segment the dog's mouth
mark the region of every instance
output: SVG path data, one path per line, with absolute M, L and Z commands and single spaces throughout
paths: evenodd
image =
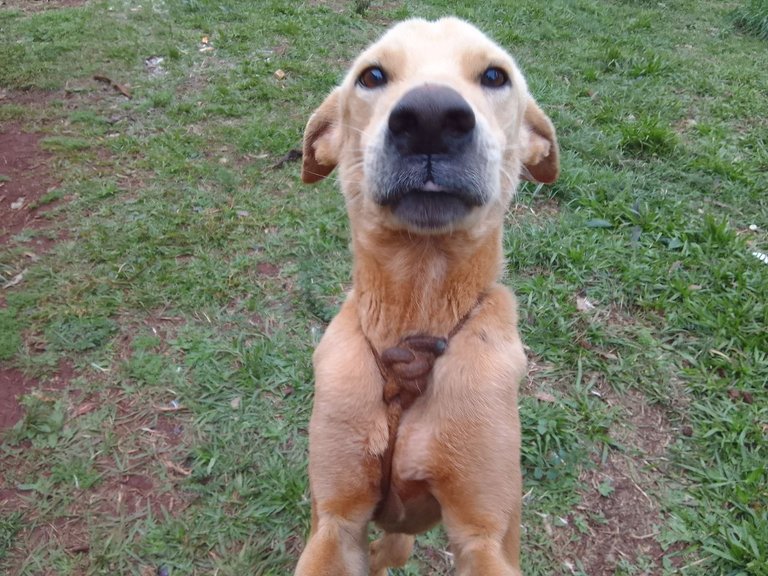
M 394 215 L 402 221 L 416 228 L 428 230 L 437 230 L 446 228 L 465 217 L 474 208 L 482 204 L 475 195 L 464 191 L 441 186 L 431 181 L 427 181 L 421 187 L 407 188 L 388 195 L 380 204 L 389 207 Z

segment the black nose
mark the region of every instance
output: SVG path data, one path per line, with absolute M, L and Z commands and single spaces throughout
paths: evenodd
M 388 122 L 390 136 L 397 150 L 402 154 L 444 154 L 458 151 L 471 140 L 476 122 L 474 113 L 464 98 L 451 87 L 428 84 L 411 90 L 405 94 L 391 111 Z

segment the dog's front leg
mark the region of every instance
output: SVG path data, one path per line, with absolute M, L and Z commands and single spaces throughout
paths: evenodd
M 381 455 L 386 448 L 388 437 L 385 407 L 383 403 L 381 377 L 368 345 L 360 329 L 354 307 L 348 302 L 329 326 L 314 355 L 315 381 L 315 397 L 309 432 L 310 453 L 309 458 L 310 489 L 312 494 L 312 532 L 296 569 L 295 576 L 366 576 L 369 569 L 367 527 L 380 497 Z
M 520 576 L 519 547 L 521 502 L 520 427 L 517 406 L 517 387 L 526 370 L 526 357 L 516 329 L 517 316 L 514 296 L 504 288 L 496 287 L 488 295 L 479 311 L 451 341 L 447 351 L 435 368 L 433 396 L 426 419 L 432 414 L 442 416 L 431 418 L 435 425 L 432 467 L 432 493 L 441 505 L 443 521 L 454 553 L 457 576 Z

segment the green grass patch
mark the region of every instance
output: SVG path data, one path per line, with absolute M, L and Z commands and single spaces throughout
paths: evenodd
M 9 438 L 12 442 L 19 443 L 26 440 L 31 442 L 35 448 L 55 448 L 62 437 L 66 416 L 66 409 L 62 402 L 35 394 L 22 396 L 20 403 L 25 411 L 25 417 L 10 431 Z
M 65 196 L 65 194 L 62 190 L 58 189 L 54 189 L 44 194 L 35 202 L 30 204 L 30 209 L 34 209 L 51 204 L 59 200 Z
M 621 134 L 620 146 L 623 151 L 632 154 L 644 154 L 651 155 L 670 154 L 674 149 L 676 140 L 674 132 L 657 118 L 645 117 L 637 119 L 633 117 L 620 125 L 619 129 Z
M 28 113 L 25 107 L 13 104 L 0 105 L 0 121 L 4 121 L 4 122 L 24 119 Z
M 14 543 L 16 536 L 23 527 L 23 515 L 19 512 L 13 512 L 8 514 L 0 516 L 0 564 L 5 560 Z
M 20 327 L 14 313 L 10 310 L 0 310 L 0 360 L 9 360 L 14 357 L 21 344 Z
M 764 40 L 768 40 L 768 0 L 746 0 L 743 5 L 734 10 L 733 17 L 735 25 L 739 28 Z
M 65 351 L 82 352 L 104 346 L 118 330 L 116 323 L 110 319 L 98 317 L 70 317 L 52 323 L 46 331 L 47 340 L 54 349 Z
M 88 149 L 92 146 L 86 139 L 78 138 L 59 136 L 45 137 L 40 142 L 40 146 L 45 150 L 62 153 L 83 151 Z

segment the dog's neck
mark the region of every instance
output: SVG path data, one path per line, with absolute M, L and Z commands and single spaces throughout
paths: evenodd
M 469 232 L 455 232 L 450 235 L 418 236 L 405 232 L 381 231 L 374 236 L 366 234 L 364 243 L 353 231 L 353 249 L 355 253 L 354 285 L 353 290 L 363 331 L 374 346 L 379 349 L 394 345 L 406 336 L 418 334 L 446 336 L 466 314 L 472 310 L 500 275 L 502 262 L 501 229 L 497 228 L 481 238 L 472 237 Z

